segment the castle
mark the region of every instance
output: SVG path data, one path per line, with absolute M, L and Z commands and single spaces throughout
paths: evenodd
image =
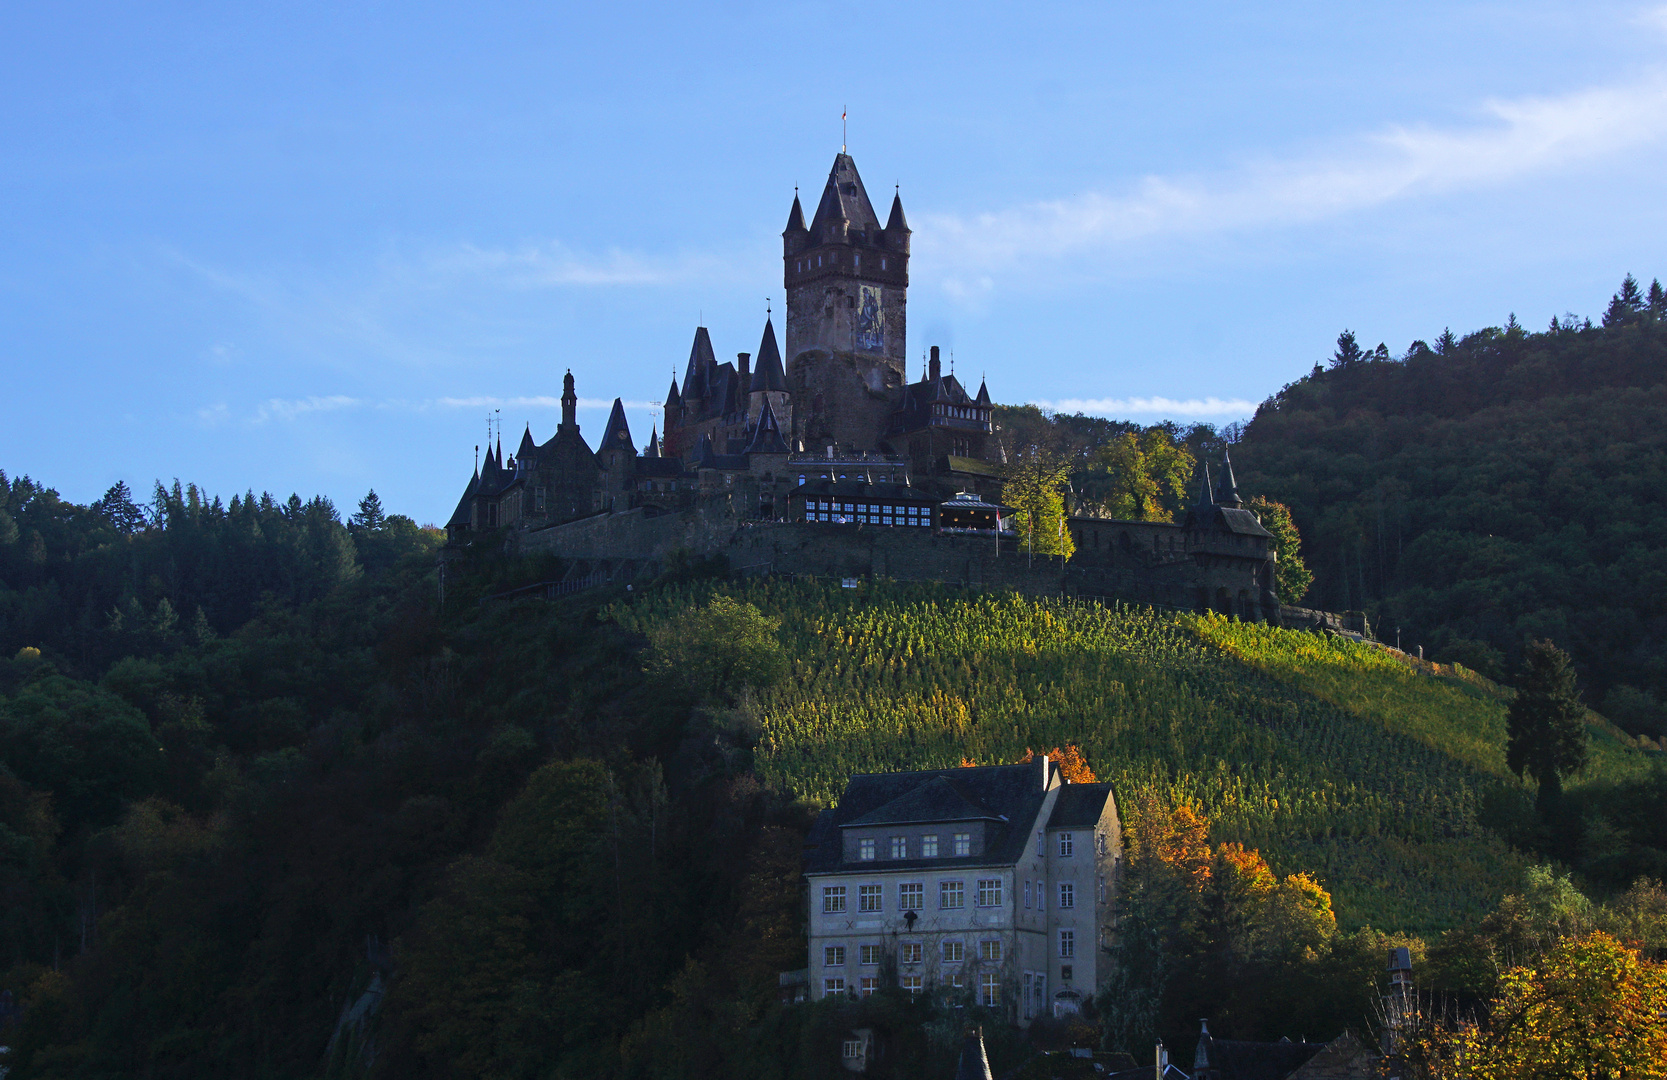
M 663 423 L 640 452 L 635 445 L 618 397 L 594 452 L 580 434 L 572 372 L 564 378 L 561 422 L 550 440 L 539 445 L 528 427 L 512 457 L 505 458 L 500 439 L 469 482 L 446 529 L 453 544 L 496 529 L 534 530 L 600 513 L 636 509 L 685 510 L 720 494 L 747 520 L 777 520 L 787 512 L 790 493 L 810 479 L 924 485 L 943 494 L 993 484 L 1001 455 L 993 434 L 991 398 L 985 385 L 970 395 L 952 372 L 944 374 L 936 347 L 918 381 L 908 382 L 906 367 L 906 300 L 911 232 L 896 194 L 885 225 L 880 224 L 851 156 L 837 154 L 810 224 L 795 194 L 783 236 L 783 276 L 786 293 L 785 358 L 768 314 L 756 355 L 740 352 L 734 362 L 718 362 L 707 327 L 696 327 L 681 387 L 674 379 L 665 400 Z
M 1239 497 L 1230 460 L 1225 455 L 1215 476 L 1200 462 L 1196 499 L 1179 522 L 1139 522 L 1072 516 L 1066 521 L 1077 551 L 1069 561 L 1033 557 L 1024 550 L 1000 501 L 1006 456 L 987 385 L 970 394 L 932 348 L 917 382 L 906 377 L 906 314 L 911 232 L 898 194 L 882 226 L 849 154 L 837 155 L 809 224 L 796 194 L 782 236 L 786 352 L 768 314 L 756 353 L 719 363 L 707 328 L 697 326 L 681 385 L 672 381 L 662 422 L 639 451 L 618 398 L 594 451 L 579 431 L 573 374 L 564 377 L 561 422 L 548 442 L 536 443 L 529 427 L 512 457 L 491 445 L 447 524 L 449 554 L 481 540 L 523 553 L 548 552 L 564 558 L 572 583 L 653 573 L 675 554 L 724 559 L 734 573 L 931 581 L 1118 600 L 1370 635 L 1364 620 L 1283 607 L 1276 598 L 1273 538 Z

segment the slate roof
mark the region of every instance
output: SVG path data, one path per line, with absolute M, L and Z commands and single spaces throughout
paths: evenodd
M 907 225 L 902 206 L 899 193 L 894 194 L 894 199 L 885 229 L 889 233 L 894 231 L 905 233 L 912 232 Z
M 536 457 L 537 445 L 530 434 L 530 423 L 524 431 L 523 438 L 515 455 L 518 462 L 523 462 L 530 465 L 534 457 Z
M 802 232 L 807 231 L 803 210 L 797 190 L 796 191 L 786 227 L 783 233 Z
M 850 231 L 876 232 L 880 226 L 851 155 L 842 152 L 836 156 L 821 198 L 809 228 L 811 243 L 818 244 L 834 241 L 837 235 L 834 225 L 841 220 L 847 222 Z
M 707 377 L 709 368 L 715 364 L 715 356 L 707 328 L 701 326 L 696 329 L 682 389 L 682 397 L 706 398 L 707 394 Z
M 659 478 L 679 478 L 689 475 L 684 471 L 681 460 L 656 455 L 640 457 L 636 463 L 636 475 L 644 477 Z
M 616 397 L 601 441 L 597 451 L 622 448 L 635 453 L 621 399 Z
M 1206 1035 L 1200 1039 L 1199 1052 L 1208 1052 L 1205 1060 L 1195 1055 L 1194 1074 L 1207 1067 L 1222 1080 L 1283 1080 L 1323 1050 L 1327 1044 L 1283 1041 L 1274 1043 L 1219 1039 Z
M 770 405 L 766 400 L 750 442 L 744 453 L 765 453 L 786 454 L 791 452 L 781 433 L 779 425 Z
M 1242 505 L 1242 501 L 1238 493 L 1230 456 L 1230 447 L 1224 447 L 1220 489 L 1216 495 L 1216 501 L 1218 505 L 1236 508 Z
M 947 776 L 938 776 L 925 784 L 915 788 L 875 809 L 841 824 L 841 828 L 910 823 L 944 823 L 979 820 L 1004 821 L 1004 817 L 962 791 Z
M 843 860 L 842 828 L 943 778 L 967 802 L 1005 819 L 989 825 L 984 855 L 978 856 L 885 861 L 861 864 L 868 869 L 898 870 L 1011 865 L 1024 855 L 1032 823 L 1036 821 L 1046 795 L 1040 760 L 1027 764 L 857 775 L 850 777 L 837 806 L 821 812 L 806 841 L 806 874 L 827 873 L 851 869 Z M 935 792 L 922 795 L 919 803 L 928 816 L 915 820 L 934 821 L 933 808 L 948 800 Z
M 1273 536 L 1258 520 L 1253 512 L 1246 510 L 1229 507 L 1218 507 L 1220 525 L 1229 532 L 1241 535 L 1268 537 Z
M 473 474 L 452 516 L 447 522 L 445 527 L 468 526 L 471 520 L 471 501 L 476 494 L 479 480 L 478 472 Z
M 1046 828 L 1079 828 L 1090 829 L 1097 824 L 1108 800 L 1111 796 L 1111 785 L 1106 783 L 1068 785 L 1062 789 L 1048 820 Z
M 787 387 L 781 355 L 771 320 L 767 317 L 756 364 L 750 380 L 749 392 L 772 391 L 786 391 Z

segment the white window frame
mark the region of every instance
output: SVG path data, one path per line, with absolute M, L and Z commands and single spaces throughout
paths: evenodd
M 1058 832 L 1059 858 L 1068 858 L 1073 857 L 1074 845 L 1074 833 L 1067 831 Z
M 941 955 L 943 963 L 963 963 L 965 955 L 964 942 L 957 940 L 946 940 L 941 943 Z
M 1070 882 L 1061 882 L 1058 886 L 1059 893 L 1058 908 L 1062 910 L 1074 909 L 1074 884 Z
M 899 896 L 898 909 L 904 911 L 914 910 L 918 912 L 924 910 L 924 882 L 907 882 L 900 883 L 898 892 Z M 911 896 L 919 902 L 912 904 L 908 902 Z
M 844 967 L 846 958 L 846 947 L 842 945 L 826 945 L 824 949 L 824 967 Z
M 1064 959 L 1074 959 L 1075 947 L 1075 931 L 1071 929 L 1060 929 L 1058 935 L 1059 958 Z
M 1027 878 L 1024 882 L 1024 906 L 1027 910 L 1032 909 L 1033 905 L 1032 888 L 1032 880 Z
M 823 914 L 841 914 L 846 912 L 847 891 L 845 886 L 823 886 Z
M 923 942 L 917 941 L 899 942 L 899 964 L 919 964 L 923 962 L 924 952 Z
M 881 946 L 877 944 L 861 944 L 859 948 L 859 966 L 875 966 L 879 964 L 882 954 Z
M 980 981 L 979 998 L 980 1004 L 987 1008 L 993 1008 L 1000 1005 L 1000 977 L 998 973 L 986 972 L 980 974 Z
M 899 984 L 902 989 L 906 990 L 912 995 L 919 994 L 923 989 L 923 976 L 918 973 L 904 973 L 899 975 Z
M 875 883 L 858 885 L 859 913 L 870 913 L 883 911 L 883 884 Z
M 926 834 L 921 837 L 921 855 L 925 858 L 934 858 L 938 857 L 938 838 L 937 834 Z
M 979 957 L 980 961 L 1000 963 L 1004 958 L 1005 952 L 1002 940 L 997 938 L 982 939 L 979 943 Z
M 876 857 L 876 840 L 872 838 L 858 839 L 858 859 L 861 861 L 873 861 Z
M 903 836 L 894 836 L 890 838 L 891 844 L 891 858 L 899 860 L 907 858 L 907 838 Z
M 953 852 L 956 857 L 965 857 L 971 855 L 971 833 L 955 833 L 953 837 Z
M 879 987 L 878 975 L 873 976 L 862 976 L 859 981 L 858 993 L 860 998 L 865 998 L 871 996 L 876 993 Z
M 961 910 L 965 908 L 965 892 L 964 881 L 955 880 L 953 881 L 940 881 L 940 910 Z M 952 897 L 955 902 L 952 904 L 948 902 Z
M 979 908 L 997 908 L 1003 906 L 1003 881 L 999 878 L 991 879 L 977 879 L 976 901 Z
M 843 997 L 846 993 L 846 980 L 842 977 L 824 978 L 824 997 L 838 995 Z

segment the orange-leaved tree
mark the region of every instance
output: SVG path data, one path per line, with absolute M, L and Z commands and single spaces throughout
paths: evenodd
M 1058 765 L 1064 779 L 1069 783 L 1077 784 L 1096 783 L 1096 776 L 1079 749 L 1075 744 L 1068 744 L 1062 748 L 1057 747 L 1044 752 L 1047 757 Z M 1035 759 L 1035 752 L 1027 747 L 1025 754 L 1015 763 L 1022 764 L 1029 763 Z

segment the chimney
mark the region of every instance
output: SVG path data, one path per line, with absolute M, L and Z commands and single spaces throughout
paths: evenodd
M 941 377 L 940 348 L 934 344 L 930 350 L 929 372 L 928 377 L 930 381 L 935 381 Z
M 1155 1065 L 1154 1080 L 1163 1080 L 1169 1064 L 1167 1050 L 1161 1040 L 1156 1043 L 1155 1052 Z
M 750 353 L 739 351 L 737 364 L 742 393 L 747 391 L 750 380 L 749 375 Z

